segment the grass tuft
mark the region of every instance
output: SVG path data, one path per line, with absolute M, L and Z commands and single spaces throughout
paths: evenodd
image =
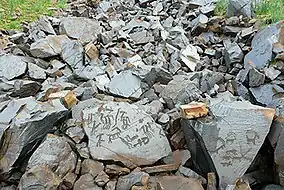
M 263 0 L 259 3 L 258 3 L 254 6 L 254 10 L 256 15 L 256 18 L 262 21 L 263 24 L 265 25 L 277 22 L 277 21 L 284 20 L 284 0 Z M 219 16 L 225 16 L 228 3 L 228 0 L 218 0 L 216 4 L 215 14 Z
M 3 29 L 13 29 L 20 30 L 22 29 L 21 24 L 21 23 L 26 22 L 31 22 L 36 20 L 42 15 L 46 15 L 51 16 L 54 12 L 54 8 L 64 9 L 66 5 L 67 1 L 68 0 L 13 0 L 0 0 L 0 28 Z

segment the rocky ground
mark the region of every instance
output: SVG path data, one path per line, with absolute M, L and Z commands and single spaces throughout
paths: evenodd
M 228 18 L 214 16 L 214 2 L 210 0 L 183 1 L 179 0 L 131 0 L 91 1 L 78 0 L 69 3 L 67 11 L 55 17 L 42 17 L 37 21 L 24 27 L 24 32 L 2 31 L 0 54 L 0 190 L 60 189 L 89 190 L 168 190 L 263 189 L 267 190 L 284 189 L 279 185 L 284 185 L 284 107 L 284 21 L 275 23 L 260 30 L 260 23 L 252 18 L 251 2 L 246 0 L 239 1 L 231 0 L 228 7 Z

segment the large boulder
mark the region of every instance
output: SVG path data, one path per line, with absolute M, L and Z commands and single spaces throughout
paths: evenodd
M 195 164 L 195 170 L 206 178 L 208 172 L 213 171 L 217 172 L 220 180 L 220 187 L 225 189 L 227 185 L 233 185 L 237 178 L 242 177 L 251 164 L 263 143 L 268 133 L 275 113 L 274 109 L 266 108 L 253 105 L 246 101 L 238 101 L 228 92 L 220 94 L 215 98 L 209 99 L 208 106 L 213 115 L 196 120 L 183 120 L 182 124 L 187 142 L 187 145 L 191 152 L 193 161 Z
M 122 102 L 106 102 L 97 104 L 92 108 L 86 108 L 82 110 L 80 115 L 82 116 L 84 122 L 84 128 L 90 140 L 89 147 L 91 155 L 94 159 L 105 160 L 111 160 L 120 161 L 131 168 L 143 165 L 149 165 L 170 154 L 171 150 L 169 143 L 160 125 L 156 124 L 150 115 L 139 109 L 138 106 Z

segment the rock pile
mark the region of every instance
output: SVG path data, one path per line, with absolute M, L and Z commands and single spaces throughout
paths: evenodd
M 100 190 L 157 190 L 247 189 L 282 189 L 279 184 L 284 185 L 284 133 L 283 129 L 284 79 L 284 21 L 275 23 L 259 31 L 259 23 L 252 18 L 251 5 L 241 6 L 248 1 L 231 1 L 228 8 L 229 18 L 214 16 L 214 2 L 210 0 L 181 1 L 177 0 L 145 0 L 105 1 L 73 1 L 62 15 L 55 17 L 42 17 L 35 22 L 25 26 L 23 32 L 9 31 L 2 31 L 0 53 L 0 188 L 25 190 L 34 189 L 85 190 L 89 189 Z

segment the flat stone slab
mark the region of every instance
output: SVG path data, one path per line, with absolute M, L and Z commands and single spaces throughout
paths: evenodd
M 97 20 L 93 19 L 90 19 L 82 17 L 67 17 L 62 19 L 61 18 L 61 22 L 59 30 L 61 34 L 65 34 L 71 38 L 80 40 L 83 43 L 87 43 L 98 38 L 96 36 L 102 32 L 102 28 Z
M 217 98 L 210 99 L 207 105 L 215 119 L 208 117 L 204 119 L 199 119 L 196 121 L 191 120 L 187 121 L 188 125 L 184 127 L 185 132 L 186 134 L 192 129 L 199 133 L 202 138 L 207 151 L 211 158 L 219 176 L 221 188 L 226 188 L 226 186 L 234 184 L 237 178 L 242 177 L 251 164 L 263 143 L 269 131 L 275 113 L 274 109 L 266 108 L 253 105 L 246 101 L 238 101 L 228 92 L 217 95 Z M 186 136 L 190 148 L 190 139 L 187 134 Z M 193 148 L 192 154 L 192 158 L 196 157 Z
M 169 143 L 160 125 L 156 124 L 150 115 L 146 114 L 144 111 L 140 110 L 138 106 L 122 102 L 108 102 L 99 104 L 94 108 L 82 110 L 85 131 L 89 138 L 89 147 L 91 154 L 94 159 L 105 160 L 111 160 L 120 161 L 131 168 L 139 166 L 152 164 L 158 160 L 170 154 L 171 150 Z
M 7 54 L 9 55 L 0 56 L 0 77 L 3 77 L 9 80 L 10 80 L 17 77 L 22 75 L 25 73 L 27 66 L 27 64 L 25 60 L 25 57 L 18 56 Z

